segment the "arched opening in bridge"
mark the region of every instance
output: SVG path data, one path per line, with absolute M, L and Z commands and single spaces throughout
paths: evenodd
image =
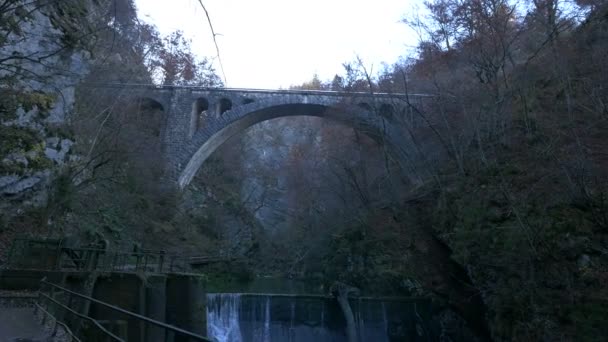
M 221 115 L 232 108 L 232 101 L 229 99 L 225 98 L 221 98 L 218 103 L 219 109 L 218 107 L 218 111 L 219 115 Z
M 394 108 L 392 105 L 384 103 L 385 104 L 381 104 L 379 108 L 379 114 L 384 117 L 388 119 L 390 119 L 393 117 L 394 113 Z
M 208 117 L 209 103 L 207 99 L 203 98 L 198 98 L 193 102 L 191 115 L 189 135 L 191 138 L 195 132 L 204 127 L 206 123 Z
M 370 104 L 363 102 L 361 103 L 359 103 L 358 106 L 363 109 L 367 111 L 372 111 L 372 108 Z
M 150 98 L 144 97 L 142 98 L 137 98 L 130 108 L 128 108 L 126 112 L 128 116 L 125 119 L 127 123 L 132 123 L 141 129 L 145 134 L 149 134 L 155 137 L 160 138 L 164 123 L 165 115 L 164 107 L 157 101 Z
M 407 192 L 399 190 L 406 180 L 397 173 L 398 165 L 392 160 L 387 170 L 382 142 L 355 129 L 350 124 L 337 122 L 320 115 L 295 115 L 288 117 L 278 117 L 254 123 L 231 136 L 212 153 L 192 180 L 191 186 L 184 190 L 185 196 L 207 188 L 221 189 L 232 194 L 230 206 L 252 214 L 265 228 L 270 235 L 280 241 L 290 237 L 280 235 L 291 229 L 302 228 L 301 222 L 315 222 L 315 217 L 322 217 L 315 228 L 317 232 L 330 232 L 330 226 L 325 219 L 330 219 L 339 226 L 352 220 L 353 213 L 379 202 L 388 187 L 402 194 Z M 226 237 L 240 235 L 237 223 L 217 223 L 221 226 Z M 347 215 L 340 210 L 348 211 Z

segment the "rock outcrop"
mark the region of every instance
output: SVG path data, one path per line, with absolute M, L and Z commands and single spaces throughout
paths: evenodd
M 40 6 L 37 2 L 17 1 L 12 8 L 0 13 L 0 29 L 3 38 L 0 42 L 0 158 L 0 217 L 8 218 L 20 213 L 28 207 L 45 205 L 48 197 L 48 189 L 58 171 L 75 158 L 71 155 L 74 139 L 61 128 L 69 121 L 75 100 L 75 87 L 88 72 L 92 59 L 91 54 L 82 42 L 89 29 L 84 28 L 99 16 L 95 13 L 99 5 L 89 0 L 68 0 Z

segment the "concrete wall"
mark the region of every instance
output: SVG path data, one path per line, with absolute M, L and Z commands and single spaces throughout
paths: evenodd
M 11 290 L 32 291 L 36 291 L 40 289 L 40 280 L 46 277 L 49 282 L 62 283 L 67 272 L 53 271 L 22 270 L 21 270 L 3 269 L 5 270 L 0 270 L 0 290 Z
M 144 278 L 138 274 L 117 272 L 100 274 L 92 272 L 75 272 L 20 270 L 0 270 L 0 290 L 25 290 L 36 291 L 40 289 L 40 280 L 45 277 L 48 281 L 65 287 L 75 292 L 91 296 L 96 299 L 132 312 L 200 334 L 204 335 L 206 331 L 205 310 L 205 294 L 202 284 L 197 276 L 179 275 L 148 275 Z M 94 303 L 82 299 L 56 294 L 56 298 L 73 309 L 101 322 L 114 333 L 131 341 L 148 341 L 152 342 L 169 341 L 187 341 L 179 336 L 174 337 L 165 333 L 165 329 L 154 326 Z M 57 319 L 65 321 L 69 326 L 77 326 L 77 319 L 63 315 Z M 86 332 L 92 338 L 96 338 L 95 329 L 90 329 Z
M 189 331 L 202 335 L 206 335 L 206 327 L 205 304 L 206 296 L 203 283 L 200 278 L 187 275 L 174 275 L 167 279 L 166 294 L 166 319 L 168 323 Z M 187 339 L 176 336 L 174 341 L 188 341 Z
M 167 277 L 163 276 L 152 276 L 147 278 L 145 290 L 145 316 L 162 322 L 166 322 L 167 311 Z M 161 342 L 165 341 L 166 335 L 164 329 L 147 324 L 145 334 L 147 342 Z
M 92 297 L 107 303 L 138 314 L 145 314 L 145 290 L 142 279 L 137 274 L 115 274 L 107 276 L 98 277 L 93 288 Z M 89 316 L 97 320 L 110 321 L 121 321 L 126 322 L 128 338 L 129 341 L 143 341 L 143 336 L 145 332 L 145 325 L 138 320 L 105 307 L 98 304 L 91 304 L 89 312 Z

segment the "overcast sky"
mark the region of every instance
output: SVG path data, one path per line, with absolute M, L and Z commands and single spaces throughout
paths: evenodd
M 316 72 L 323 80 L 332 78 L 334 74 L 343 72 L 342 63 L 351 60 L 358 55 L 377 72 L 381 62 L 392 63 L 410 51 L 416 40 L 413 32 L 399 21 L 405 14 L 412 11 L 414 0 L 250 0 L 204 0 L 216 32 L 228 87 L 265 88 L 278 88 L 301 83 L 311 79 Z M 180 29 L 192 40 L 193 51 L 199 55 L 212 57 L 216 55 L 211 33 L 204 13 L 197 0 L 135 0 L 141 16 L 145 21 L 155 24 L 163 35 Z M 221 72 L 217 61 L 213 64 Z

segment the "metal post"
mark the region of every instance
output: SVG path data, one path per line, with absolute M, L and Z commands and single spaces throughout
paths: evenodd
M 72 298 L 73 298 L 71 293 L 68 293 L 68 300 L 67 305 L 68 307 L 72 307 Z
M 158 271 L 160 273 L 162 273 L 163 265 L 164 261 L 164 257 L 165 251 L 163 250 L 161 251 L 160 252 L 159 260 Z
M 118 261 L 118 252 L 114 252 L 112 264 L 111 270 L 114 271 L 116 267 L 116 265 Z
M 13 262 L 14 255 L 13 257 L 15 245 L 17 241 L 16 238 L 11 245 L 10 249 L 9 250 L 8 261 L 8 265 L 11 266 L 12 266 Z
M 171 256 L 171 259 L 169 268 L 169 272 L 173 272 L 174 263 L 175 259 L 175 256 Z
M 63 242 L 63 238 L 59 243 L 57 247 L 56 263 L 55 268 L 56 270 L 60 270 L 61 266 L 61 260 L 63 248 L 62 246 Z

